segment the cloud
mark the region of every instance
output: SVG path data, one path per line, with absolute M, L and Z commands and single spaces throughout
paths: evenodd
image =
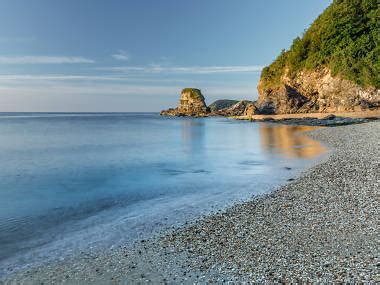
M 91 75 L 74 75 L 52 74 L 42 74 L 38 75 L 28 74 L 17 74 L 13 75 L 0 75 L 0 82 L 24 81 L 30 81 L 28 82 L 35 81 L 122 81 L 130 79 L 126 77 L 113 76 Z
M 70 84 L 61 83 L 61 84 L 45 82 L 31 85 L 16 85 L 0 86 L 0 93 L 5 94 L 36 96 L 34 95 L 44 95 L 48 96 L 53 95 L 58 95 L 62 96 L 71 95 L 123 95 L 127 96 L 146 95 L 152 96 L 153 95 L 160 95 L 177 94 L 181 90 L 179 86 L 152 86 L 129 84 L 128 83 L 122 84 L 104 84 L 100 83 L 96 84 Z
M 96 68 L 100 70 L 130 73 L 168 73 L 197 74 L 204 74 L 227 73 L 240 73 L 261 72 L 263 66 L 208 66 L 194 66 L 190 67 L 172 66 L 151 65 L 149 66 L 128 66 L 110 67 L 106 67 Z
M 117 54 L 113 54 L 112 57 L 115 59 L 123 61 L 128 61 L 130 58 L 130 56 L 128 52 L 123 50 L 119 50 Z
M 36 41 L 36 38 L 32 37 L 0 37 L 0 43 L 2 43 L 9 44 L 7 43 L 16 44 L 25 44 L 30 43 Z
M 84 95 L 104 95 L 109 96 L 113 95 L 126 96 L 173 96 L 173 104 L 175 104 L 180 91 L 183 86 L 164 86 L 160 85 L 152 86 L 129 84 L 100 84 L 86 85 L 64 84 L 54 84 L 50 85 L 46 84 L 40 84 L 36 85 L 31 85 L 27 86 L 23 85 L 15 86 L 0 86 L 0 93 L 7 95 L 24 95 L 33 97 L 39 95 L 52 96 L 54 95 L 61 96 Z M 253 98 L 256 94 L 255 88 L 251 87 L 233 88 L 210 87 L 206 88 L 202 88 L 202 91 L 208 99 L 213 98 Z
M 0 111 L 155 111 L 175 105 L 181 89 L 187 86 L 192 86 L 200 88 L 206 97 L 208 103 L 221 98 L 229 99 L 257 98 L 255 83 L 250 81 L 248 86 L 245 82 L 230 82 L 222 80 L 186 80 L 180 79 L 176 80 L 164 78 L 139 78 L 127 76 L 97 75 L 53 74 L 15 74 L 13 75 L 0 75 Z
M 168 85 L 166 81 L 161 82 L 157 81 L 156 84 L 146 84 L 142 82 L 114 81 L 122 78 L 105 77 L 97 76 L 85 76 L 59 75 L 55 76 L 43 75 L 39 76 L 31 75 L 0 75 L 0 94 L 23 94 L 33 96 L 37 94 L 44 94 L 47 96 L 50 94 L 63 95 L 99 94 L 108 95 L 178 95 L 180 91 L 184 86 L 179 83 Z M 231 86 L 219 83 L 210 83 L 203 83 L 199 86 L 206 96 L 238 97 L 249 97 L 256 93 L 254 85 L 246 86 Z
M 34 84 L 40 82 L 57 82 L 62 81 L 85 82 L 113 82 L 111 81 L 120 82 L 145 82 L 149 84 L 171 84 L 175 83 L 188 85 L 199 86 L 210 85 L 214 84 L 219 86 L 224 85 L 244 86 L 248 82 L 240 81 L 227 82 L 218 80 L 202 79 L 190 79 L 185 76 L 180 78 L 159 78 L 147 76 L 144 74 L 136 74 L 132 75 L 128 74 L 87 75 L 67 74 L 0 74 L 0 83 L 3 84 L 26 83 Z M 251 84 L 251 80 L 248 84 Z
M 168 83 L 172 84 L 173 82 L 186 83 L 192 83 L 192 81 L 186 78 L 167 79 L 159 78 L 149 78 L 138 76 L 130 76 L 122 75 L 118 76 L 112 75 L 90 75 L 50 74 L 24 74 L 2 75 L 0 73 L 0 84 L 14 84 L 15 82 L 22 83 L 28 83 L 33 84 L 37 82 L 48 82 L 71 81 L 83 82 L 90 81 L 98 82 L 125 81 L 143 82 L 152 83 L 157 82 L 162 84 L 164 83 Z M 195 82 L 199 83 L 203 82 L 212 83 L 209 79 L 204 81 L 198 80 Z
M 64 64 L 69 63 L 67 64 L 89 63 L 94 63 L 95 61 L 93 60 L 81 57 L 77 57 L 57 56 L 0 56 L 0 64 Z

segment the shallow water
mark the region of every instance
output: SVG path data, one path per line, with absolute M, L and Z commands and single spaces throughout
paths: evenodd
M 313 127 L 305 127 L 243 122 L 221 118 L 165 118 L 148 113 L 84 114 L 58 114 L 2 113 L 0 120 L 0 274 L 6 274 L 11 269 L 65 256 L 75 252 L 115 246 L 146 236 L 166 228 L 268 191 L 294 176 L 321 157 L 325 150 L 321 144 L 298 133 Z

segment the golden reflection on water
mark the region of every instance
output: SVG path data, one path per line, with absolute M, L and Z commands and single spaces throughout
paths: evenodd
M 263 149 L 271 153 L 280 153 L 290 158 L 310 158 L 318 156 L 325 152 L 326 148 L 321 143 L 302 134 L 303 131 L 309 131 L 317 129 L 321 127 L 307 126 L 295 126 L 275 124 L 270 124 L 260 123 L 260 142 Z

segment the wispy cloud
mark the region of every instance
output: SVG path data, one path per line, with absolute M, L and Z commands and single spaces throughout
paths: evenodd
M 246 86 L 247 82 L 236 80 L 232 82 L 228 82 L 217 80 L 213 80 L 202 78 L 201 79 L 197 78 L 191 79 L 187 77 L 165 78 L 146 76 L 143 74 L 116 74 L 94 75 L 61 74 L 0 74 L 0 84 L 24 84 L 28 83 L 33 84 L 39 82 L 57 82 L 62 81 L 85 82 L 113 82 L 111 81 L 120 82 L 143 82 L 149 84 L 171 84 L 175 83 L 188 85 L 199 86 L 210 85 L 214 84 L 220 86 L 220 85 L 237 86 Z M 248 82 L 248 86 L 253 82 Z
M 160 86 L 162 85 L 151 86 L 131 84 L 126 83 L 122 84 L 106 84 L 102 83 L 90 84 L 83 84 L 61 83 L 61 84 L 49 82 L 37 83 L 31 85 L 26 85 L 22 84 L 18 85 L 5 85 L 0 86 L 0 93 L 5 94 L 22 94 L 31 96 L 38 95 L 47 95 L 45 96 L 58 95 L 64 96 L 71 95 L 121 95 L 125 96 L 132 95 L 150 95 L 148 96 L 157 95 L 177 94 L 180 90 L 180 86 Z
M 0 37 L 0 43 L 6 44 L 10 43 L 11 44 L 25 44 L 30 43 L 36 41 L 36 38 L 32 37 L 25 37 L 21 36 L 19 37 L 15 36 L 17 37 Z
M 199 87 L 205 95 L 208 103 L 221 98 L 242 99 L 257 98 L 257 93 L 254 81 L 247 85 L 242 82 L 231 82 L 216 80 L 201 80 L 154 78 L 139 77 L 127 75 L 96 75 L 86 74 L 82 75 L 68 74 L 16 74 L 12 75 L 0 75 L 0 111 L 155 111 L 175 105 L 181 89 L 187 86 Z
M 24 74 L 2 75 L 0 73 L 0 84 L 28 83 L 33 84 L 37 82 L 45 82 L 74 81 L 81 82 L 102 82 L 123 81 L 128 82 L 126 81 L 153 83 L 157 82 L 163 84 L 168 83 L 173 84 L 174 82 L 187 84 L 192 83 L 214 83 L 209 80 L 196 80 L 196 82 L 192 81 L 187 78 L 173 78 L 169 79 L 161 78 L 154 78 L 141 76 L 119 75 L 81 75 L 59 74 Z
M 112 54 L 112 57 L 115 59 L 123 61 L 128 61 L 130 59 L 130 55 L 127 51 L 123 50 L 119 50 L 118 53 L 114 54 Z
M 34 95 L 59 95 L 63 96 L 68 95 L 82 95 L 86 94 L 91 95 L 122 95 L 127 96 L 142 95 L 149 96 L 162 95 L 177 96 L 182 88 L 184 86 L 170 86 L 156 85 L 152 86 L 131 84 L 103 84 L 101 83 L 88 85 L 80 84 L 50 84 L 45 82 L 45 83 L 30 85 L 12 85 L 0 86 L 0 93 L 5 94 L 21 94 L 33 96 Z M 211 86 L 207 88 L 202 88 L 203 93 L 208 97 L 213 96 L 211 97 L 219 96 L 219 98 L 227 98 L 234 97 L 249 98 L 256 94 L 255 87 L 228 88 L 220 87 L 213 87 Z
M 182 82 L 170 80 L 160 79 L 154 80 L 147 84 L 143 82 L 139 79 L 123 77 L 82 75 L 0 75 L 0 94 L 23 94 L 27 95 L 44 94 L 59 94 L 63 95 L 74 94 L 81 95 L 79 94 L 140 95 L 177 95 L 184 86 Z M 194 82 L 186 81 L 186 84 L 193 84 L 202 89 L 206 96 L 239 97 L 249 97 L 256 93 L 254 85 L 244 86 L 240 84 L 237 86 L 231 86 L 222 82 Z
M 82 57 L 55 56 L 0 56 L 0 64 L 69 64 L 88 63 L 92 63 L 96 62 L 94 60 Z
M 124 81 L 130 79 L 126 77 L 115 76 L 91 75 L 78 75 L 44 74 L 37 75 L 29 74 L 16 74 L 14 75 L 0 75 L 0 82 L 24 81 L 62 81 Z
M 260 72 L 264 66 L 255 66 L 257 65 L 249 66 L 185 66 L 169 66 L 151 65 L 149 66 L 130 66 L 108 67 L 101 67 L 96 69 L 100 70 L 129 73 L 167 73 L 198 74 L 204 74 L 227 73 L 239 73 Z

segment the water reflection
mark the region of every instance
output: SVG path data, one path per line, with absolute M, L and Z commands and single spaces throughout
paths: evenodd
M 205 129 L 205 120 L 183 119 L 181 122 L 182 146 L 183 144 L 184 151 L 193 153 L 195 151 L 202 151 L 204 147 Z
M 273 153 L 280 153 L 289 158 L 312 158 L 320 155 L 326 151 L 325 147 L 321 143 L 302 134 L 303 131 L 309 131 L 318 129 L 320 127 L 306 126 L 293 126 L 261 123 L 260 126 L 260 142 L 264 150 Z

